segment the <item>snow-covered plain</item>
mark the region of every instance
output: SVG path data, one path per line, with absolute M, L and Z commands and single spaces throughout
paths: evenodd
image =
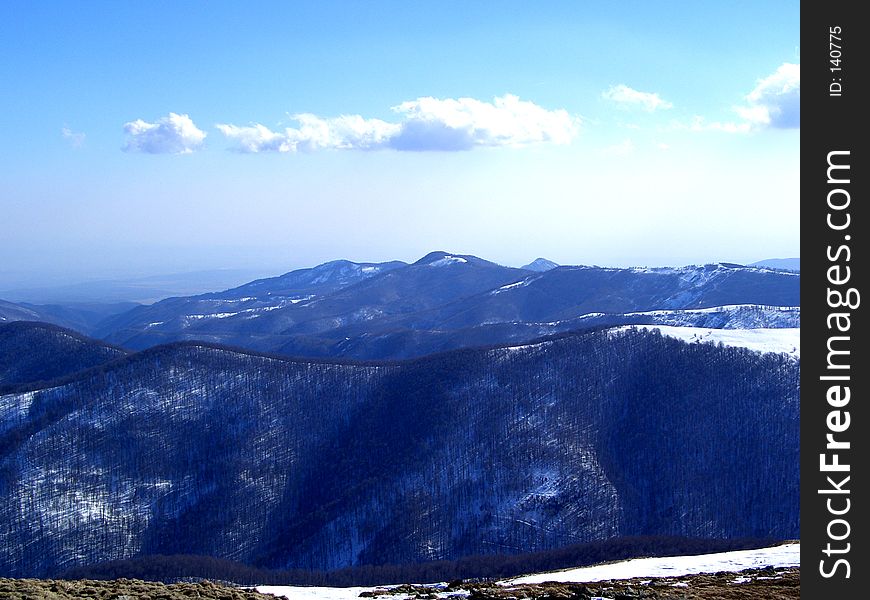
M 658 325 L 635 325 L 618 328 L 624 329 L 632 327 L 649 330 L 659 330 L 661 334 L 683 340 L 688 343 L 705 342 L 721 343 L 727 346 L 743 347 L 761 353 L 785 353 L 800 359 L 800 328 L 721 329 L 716 329 L 693 327 L 682 327 Z
M 751 568 L 800 566 L 800 542 L 793 542 L 770 548 L 735 551 L 702 555 L 635 559 L 587 567 L 531 575 L 502 581 L 504 585 L 541 583 L 550 581 L 587 583 L 615 579 L 670 577 L 703 573 L 736 572 Z M 293 586 L 257 586 L 257 591 L 293 600 L 358 600 L 360 592 L 373 590 L 379 587 L 352 587 L 348 588 Z M 406 594 L 398 594 L 392 598 L 406 597 Z M 379 589 L 390 588 L 381 585 Z
M 793 542 L 769 548 L 746 550 L 691 556 L 643 558 L 580 568 L 532 575 L 516 578 L 503 582 L 508 584 L 541 583 L 548 581 L 563 582 L 591 582 L 615 579 L 669 577 L 703 573 L 736 572 L 751 568 L 800 566 L 800 542 Z
M 359 600 L 359 594 L 364 591 L 376 588 L 358 587 L 348 587 L 344 588 L 334 587 L 300 586 L 257 586 L 256 591 L 266 594 L 270 594 L 292 600 Z

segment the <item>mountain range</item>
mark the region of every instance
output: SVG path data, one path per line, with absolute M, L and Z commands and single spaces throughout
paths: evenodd
M 181 554 L 212 555 L 262 567 L 330 569 L 353 565 L 418 562 L 480 554 L 532 551 L 621 535 L 792 538 L 798 536 L 799 360 L 788 355 L 680 341 L 651 331 L 592 329 L 517 346 L 456 350 L 413 360 L 368 363 L 284 358 L 190 342 L 160 346 L 125 356 L 99 356 L 88 369 L 0 394 L 0 575 L 48 576 L 72 567 L 134 556 Z M 65 331 L 50 328 L 37 332 L 45 352 L 66 353 Z
M 799 322 L 799 272 L 758 266 L 753 267 L 724 263 L 676 268 L 617 268 L 562 266 L 541 257 L 518 270 L 468 255 L 433 252 L 415 262 L 357 263 L 341 260 L 252 282 L 220 292 L 170 298 L 148 305 L 98 303 L 24 304 L 0 303 L 0 321 L 35 320 L 57 324 L 135 350 L 175 341 L 198 340 L 293 356 L 369 359 L 401 359 L 464 347 L 517 343 L 583 327 L 626 324 L 658 324 L 724 328 L 757 327 L 797 327 Z
M 146 307 L 0 304 L 0 576 L 51 576 L 108 561 L 175 555 L 218 557 L 261 568 L 324 570 L 543 551 L 623 536 L 789 539 L 799 534 L 799 272 L 724 263 L 674 268 L 558 266 L 541 258 L 518 270 L 469 255 L 434 252 L 411 264 L 336 261 L 208 294 L 165 299 Z M 74 322 L 93 337 L 46 322 Z
M 473 256 L 434 252 L 411 264 L 337 261 L 254 282 L 222 292 L 168 299 L 111 316 L 87 333 L 133 350 L 176 341 L 198 340 L 293 356 L 354 358 L 363 360 L 409 358 L 457 348 L 528 341 L 542 336 L 588 326 L 642 323 L 706 326 L 713 319 L 719 327 L 746 327 L 747 318 L 757 326 L 794 327 L 799 317 L 799 273 L 725 263 L 677 268 L 611 268 L 555 265 L 541 259 L 522 269 L 506 267 Z

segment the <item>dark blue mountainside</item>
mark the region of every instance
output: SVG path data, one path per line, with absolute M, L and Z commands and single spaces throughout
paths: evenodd
M 50 576 L 73 566 L 142 555 L 192 554 L 218 556 L 264 567 L 336 568 L 351 565 L 416 562 L 481 554 L 533 551 L 622 535 L 794 538 L 799 534 L 799 362 L 786 356 L 704 344 L 688 344 L 650 332 L 591 330 L 522 346 L 459 350 L 403 362 L 358 363 L 285 359 L 189 343 L 156 347 L 31 391 L 0 395 L 0 576 Z M 369 287 L 378 278 L 398 278 L 405 266 L 355 284 L 384 303 L 429 302 L 385 296 L 384 286 Z M 505 285 L 500 268 L 492 267 L 490 289 Z M 349 298 L 340 293 L 328 301 L 338 308 Z M 471 274 L 455 284 L 474 288 Z M 436 268 L 423 263 L 408 271 Z
M 413 263 L 356 263 L 338 261 L 251 283 L 225 292 L 169 299 L 112 317 L 101 323 L 95 334 L 116 344 L 135 349 L 182 340 L 208 341 L 293 356 L 375 359 L 408 358 L 462 347 L 520 342 L 582 326 L 644 322 L 657 323 L 660 315 L 637 315 L 654 311 L 695 311 L 670 317 L 690 326 L 709 319 L 697 310 L 720 307 L 719 315 L 736 316 L 734 304 L 755 312 L 751 322 L 769 327 L 794 326 L 800 310 L 793 310 L 785 322 L 776 307 L 799 307 L 799 273 L 726 264 L 670 268 L 641 268 L 559 267 L 537 261 L 524 269 L 508 268 L 473 256 L 434 252 Z M 744 321 L 720 319 L 720 327 L 742 327 Z
M 0 323 L 0 391 L 24 384 L 32 384 L 64 377 L 95 366 L 101 365 L 126 355 L 126 351 L 83 336 L 73 331 L 45 323 L 24 321 Z

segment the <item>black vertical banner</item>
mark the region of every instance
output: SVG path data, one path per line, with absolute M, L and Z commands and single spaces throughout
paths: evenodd
M 870 69 L 865 54 L 870 25 L 858 15 L 861 2 L 804 2 L 801 11 L 801 255 L 802 269 L 801 288 L 801 596 L 809 599 L 866 597 L 858 592 L 870 566 L 867 550 L 870 538 L 867 526 L 869 473 L 866 467 L 870 449 L 867 405 L 870 400 L 870 363 L 862 347 L 870 343 L 867 327 L 870 291 L 863 286 L 869 268 L 866 237 L 870 235 L 870 216 L 867 209 L 867 180 L 870 175 L 867 151 Z

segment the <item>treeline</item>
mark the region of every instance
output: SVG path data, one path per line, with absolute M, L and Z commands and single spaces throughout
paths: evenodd
M 70 569 L 58 577 L 62 579 L 85 579 L 108 580 L 124 578 L 169 583 L 192 579 L 220 580 L 242 585 L 285 585 L 341 587 L 433 582 L 476 579 L 501 579 L 533 573 L 585 566 L 611 561 L 650 556 L 662 557 L 692 555 L 767 547 L 778 540 L 751 538 L 729 539 L 701 539 L 670 536 L 630 536 L 573 545 L 565 548 L 522 554 L 473 556 L 451 561 L 445 560 L 414 564 L 392 565 L 366 565 L 331 571 L 316 571 L 300 569 L 284 570 L 261 569 L 238 562 L 208 556 L 188 555 L 156 555 L 113 561 Z

